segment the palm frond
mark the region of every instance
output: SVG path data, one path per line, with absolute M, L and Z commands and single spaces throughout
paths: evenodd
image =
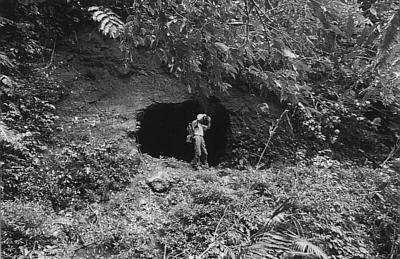
M 289 198 L 285 200 L 279 207 L 275 209 L 271 216 L 271 218 L 273 218 L 279 216 L 279 214 L 283 213 L 289 210 L 293 205 L 293 203 L 292 199 Z
M 281 233 L 277 233 L 265 233 L 261 236 L 257 237 L 257 241 L 252 245 L 248 247 L 244 250 L 244 258 L 269 258 L 274 259 L 276 258 L 275 254 L 278 252 L 287 252 L 291 251 L 292 241 L 287 237 L 291 238 L 285 235 L 281 235 Z
M 289 251 L 292 244 L 291 240 L 275 239 L 277 237 L 268 236 L 270 237 L 265 237 L 261 239 L 260 240 L 259 242 L 252 246 L 252 248 L 259 248 L 275 250 L 280 251 Z
M 258 237 L 256 243 L 250 246 L 246 249 L 244 254 L 248 255 L 252 255 L 257 254 L 258 256 L 262 255 L 261 259 L 262 258 L 272 258 L 275 254 L 279 253 L 294 254 L 298 255 L 303 254 L 301 255 L 309 257 L 311 256 L 325 259 L 329 258 L 328 257 L 323 250 L 306 239 L 291 233 L 287 233 L 280 231 L 279 232 L 273 231 L 275 232 L 265 233 L 261 236 Z
M 258 231 L 261 233 L 268 232 L 275 228 L 276 225 L 284 221 L 284 217 L 283 213 L 280 214 L 274 216 L 274 217 L 266 219 L 264 227 Z
M 97 6 L 93 6 L 88 9 L 89 12 L 92 12 L 92 19 L 95 21 L 100 23 L 99 30 L 105 35 L 109 36 L 113 38 L 117 38 L 120 34 L 122 31 L 124 24 L 121 19 L 118 15 L 108 8 L 101 7 Z
M 292 207 L 293 203 L 292 199 L 288 199 L 275 209 L 271 215 L 266 221 L 265 225 L 261 228 L 255 234 L 250 237 L 251 243 L 243 249 L 239 257 L 242 258 L 268 258 L 275 259 L 280 254 L 290 254 L 303 255 L 308 257 L 312 256 L 324 259 L 328 258 L 321 248 L 320 248 L 304 238 L 290 231 L 291 224 L 294 224 L 298 232 L 303 232 L 299 222 L 295 221 L 288 225 L 288 221 L 284 217 L 285 213 Z M 291 219 L 293 222 L 294 218 Z
M 262 259 L 268 258 L 266 259 L 280 259 L 277 257 L 262 251 L 252 251 L 244 256 L 243 255 L 243 259 L 255 259 L 259 258 Z
M 285 212 L 289 210 L 292 207 L 293 203 L 291 199 L 286 199 L 280 206 L 275 209 L 269 218 L 267 218 L 264 225 L 256 235 L 260 233 L 264 233 L 269 232 L 275 228 L 278 224 L 283 222 L 285 219 Z
M 322 249 L 303 238 L 299 237 L 295 237 L 292 247 L 292 248 L 295 252 L 299 252 L 308 255 L 313 255 L 323 259 L 328 259 L 328 257 Z

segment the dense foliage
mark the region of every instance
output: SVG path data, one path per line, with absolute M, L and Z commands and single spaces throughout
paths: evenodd
M 375 20 L 364 14 L 356 1 L 251 1 L 242 1 L 126 1 L 124 10 L 129 14 L 124 25 L 117 26 L 111 30 L 113 21 L 120 19 L 108 9 L 95 7 L 88 9 L 94 12 L 93 18 L 101 23 L 101 31 L 114 37 L 121 36 L 122 46 L 130 55 L 131 61 L 137 48 L 153 50 L 156 55 L 176 76 L 185 78 L 191 87 L 217 87 L 226 91 L 232 81 L 237 78 L 260 94 L 272 91 L 279 95 L 282 100 L 288 100 L 294 104 L 300 101 L 309 104 L 315 94 L 324 92 L 326 98 L 335 93 L 342 95 L 345 91 L 354 90 L 350 95 L 357 95 L 367 87 L 371 87 L 367 92 L 386 104 L 396 102 L 398 91 L 396 84 L 397 76 L 387 70 L 395 71 L 398 21 L 398 7 L 395 1 L 376 2 L 373 6 L 364 7 L 364 12 L 369 11 L 375 12 Z M 386 76 L 394 75 L 393 82 L 384 83 L 382 78 Z M 372 87 L 380 92 L 372 95 Z M 378 26 L 385 27 L 380 33 L 377 29 Z M 387 60 L 388 56 L 392 56 L 392 60 Z M 368 75 L 376 71 L 378 74 Z M 115 7 L 110 1 L 109 6 Z M 382 82 L 382 86 L 375 85 Z
M 47 256 L 105 258 L 226 258 L 254 258 L 258 255 L 262 258 L 292 258 L 313 254 L 321 258 L 338 258 L 396 258 L 399 248 L 396 240 L 399 229 L 399 220 L 393 205 L 399 197 L 399 176 L 364 168 L 341 169 L 334 163 L 330 165 L 316 160 L 313 167 L 274 168 L 267 171 L 244 170 L 240 171 L 226 170 L 192 173 L 178 166 L 174 187 L 166 194 L 152 194 L 140 180 L 127 190 L 116 195 L 105 205 L 97 203 L 88 204 L 79 211 L 69 209 L 57 214 L 50 208 L 40 204 L 17 201 L 4 203 L 2 212 L 4 235 L 3 248 L 6 256 L 17 253 L 19 248 L 26 256 L 42 255 Z M 323 249 L 324 253 L 312 243 L 317 244 Z
M 399 41 L 400 13 L 398 1 L 348 1 L 308 0 L 260 1 L 256 0 L 218 1 L 76 1 L 67 5 L 62 1 L 51 1 L 20 1 L 14 20 L 0 17 L 0 113 L 0 169 L 2 173 L 2 256 L 28 258 L 80 257 L 93 258 L 253 258 L 257 256 L 271 258 L 294 258 L 314 256 L 322 258 L 396 258 L 400 255 L 399 232 L 399 177 L 390 170 L 360 167 L 330 159 L 345 157 L 349 154 L 360 154 L 376 167 L 384 167 L 385 163 L 399 155 Z M 76 143 L 59 138 L 63 129 L 56 112 L 56 104 L 66 93 L 64 86 L 54 77 L 52 63 L 56 46 L 66 34 L 75 32 L 90 16 L 98 23 L 103 33 L 119 39 L 128 62 L 132 62 L 144 52 L 151 52 L 155 62 L 186 83 L 190 91 L 204 96 L 216 91 L 228 92 L 235 87 L 262 98 L 277 97 L 286 111 L 271 124 L 255 124 L 260 128 L 270 127 L 266 135 L 263 131 L 237 133 L 232 154 L 243 170 L 237 171 L 228 169 L 197 173 L 176 166 L 179 175 L 167 194 L 155 194 L 141 181 L 126 189 L 137 172 L 140 158 L 119 149 L 119 143 L 88 144 L 84 142 Z M 297 166 L 259 170 L 249 169 L 248 164 L 261 166 L 279 152 L 285 156 L 295 155 Z M 295 146 L 294 140 L 308 140 Z M 338 151 L 333 156 L 330 149 Z
M 7 200 L 19 198 L 34 200 L 42 200 L 50 202 L 55 210 L 78 204 L 82 201 L 96 201 L 101 200 L 113 190 L 118 190 L 130 182 L 130 177 L 135 174 L 137 162 L 116 148 L 117 143 L 105 143 L 100 146 L 90 146 L 79 143 L 66 143 L 59 137 L 64 128 L 60 123 L 55 106 L 68 92 L 64 85 L 53 76 L 54 68 L 52 64 L 56 40 L 62 41 L 62 37 L 73 29 L 75 23 L 70 21 L 73 12 L 69 6 L 58 6 L 55 2 L 56 6 L 39 5 L 22 6 L 16 10 L 20 18 L 19 23 L 11 22 L 0 25 L 3 34 L 0 40 L 0 98 L 1 102 L 0 109 L 1 113 L 0 132 L 0 154 L 2 177 L 2 198 Z M 56 151 L 53 146 L 62 146 Z M 47 61 L 43 64 L 44 57 Z
M 191 91 L 206 95 L 215 90 L 227 91 L 232 87 L 247 88 L 247 92 L 267 98 L 276 96 L 289 107 L 296 133 L 321 144 L 321 149 L 330 148 L 356 156 L 362 156 L 374 161 L 383 161 L 394 147 L 398 152 L 398 139 L 400 127 L 396 119 L 399 112 L 398 66 L 399 4 L 395 1 L 308 1 L 304 0 L 270 1 L 242 0 L 234 1 L 127 1 L 118 8 L 110 2 L 105 1 L 103 7 L 92 7 L 93 19 L 100 22 L 100 30 L 121 40 L 121 47 L 127 54 L 128 61 L 135 62 L 135 55 L 143 51 L 152 52 L 155 61 L 165 65 L 169 72 L 182 79 Z M 119 19 L 108 7 L 127 17 L 124 25 L 114 22 Z

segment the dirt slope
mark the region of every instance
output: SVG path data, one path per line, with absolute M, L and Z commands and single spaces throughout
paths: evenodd
M 88 30 L 78 34 L 74 44 L 58 45 L 54 60 L 55 68 L 52 75 L 64 82 L 69 94 L 57 107 L 58 113 L 63 130 L 60 138 L 66 141 L 82 141 L 86 143 L 99 144 L 110 142 L 119 143 L 122 149 L 127 149 L 136 154 L 137 150 L 134 138 L 128 138 L 129 132 L 134 132 L 136 128 L 136 116 L 138 112 L 152 104 L 159 103 L 179 103 L 196 97 L 188 92 L 187 87 L 166 73 L 152 62 L 152 57 L 144 54 L 137 55 L 135 63 L 127 68 L 123 63 L 124 59 L 117 42 L 106 39 L 94 30 Z M 237 142 L 244 138 L 251 138 L 254 142 L 263 143 L 256 138 L 268 136 L 268 128 L 273 118 L 283 111 L 273 98 L 268 104 L 261 98 L 255 96 L 240 87 L 236 87 L 227 94 L 221 93 L 213 93 L 228 111 L 230 116 L 230 131 L 229 142 L 227 146 L 227 156 L 231 156 L 231 152 Z
M 103 143 L 109 141 L 120 141 L 123 147 L 134 148 L 126 133 L 136 129 L 136 114 L 142 109 L 156 102 L 162 103 L 181 102 L 190 97 L 184 86 L 160 70 L 154 70 L 148 58 L 143 56 L 133 67 L 127 68 L 123 65 L 123 57 L 115 41 L 103 39 L 97 32 L 90 33 L 83 33 L 79 35 L 78 42 L 73 50 L 59 50 L 56 56 L 57 67 L 53 75 L 63 81 L 70 92 L 69 96 L 57 106 L 60 119 L 60 123 L 63 127 L 62 137 L 69 141 L 82 141 L 94 143 Z

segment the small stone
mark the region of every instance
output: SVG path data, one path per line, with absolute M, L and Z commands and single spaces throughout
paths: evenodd
M 168 191 L 171 187 L 171 183 L 169 177 L 165 171 L 164 171 L 161 170 L 157 171 L 150 177 L 146 180 L 146 184 L 152 189 L 152 191 L 159 193 L 163 193 Z

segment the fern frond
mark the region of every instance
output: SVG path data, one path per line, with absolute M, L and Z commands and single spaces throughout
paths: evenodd
M 381 38 L 380 49 L 383 51 L 387 51 L 393 43 L 395 43 L 398 36 L 398 32 L 400 25 L 400 10 L 398 10 L 392 17 L 389 21 L 384 31 L 383 37 Z
M 303 238 L 297 237 L 294 240 L 292 247 L 292 249 L 296 252 L 304 253 L 305 254 L 317 256 L 318 258 L 327 259 L 328 259 L 328 257 L 322 249 Z
M 12 62 L 4 52 L 0 52 L 0 67 L 7 68 L 7 69 L 11 69 L 15 67 L 14 63 Z
M 107 8 L 97 6 L 93 6 L 88 9 L 89 12 L 92 12 L 92 19 L 95 21 L 100 23 L 99 30 L 105 35 L 109 36 L 113 38 L 117 38 L 120 34 L 122 31 L 124 24 L 119 16 L 111 10 Z
M 2 27 L 6 25 L 15 25 L 15 22 L 11 20 L 4 17 L 1 17 L 0 15 L 0 27 Z

